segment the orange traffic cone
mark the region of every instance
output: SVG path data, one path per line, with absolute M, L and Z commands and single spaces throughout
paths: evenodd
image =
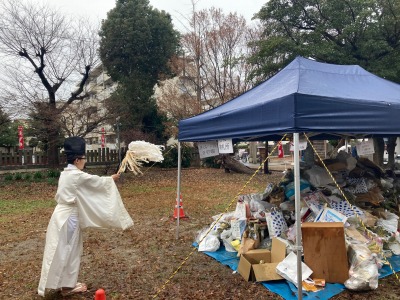
M 95 294 L 95 300 L 106 300 L 106 298 L 105 291 L 102 289 L 98 289 Z
M 179 204 L 177 198 L 177 205 L 176 203 L 173 216 L 176 220 L 178 217 L 178 212 L 179 214 L 179 218 L 188 218 L 185 214 L 183 208 L 182 201 L 182 197 L 180 194 Z

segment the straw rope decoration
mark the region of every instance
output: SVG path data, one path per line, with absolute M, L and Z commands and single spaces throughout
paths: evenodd
M 147 163 L 151 161 L 156 162 L 160 162 L 164 160 L 161 150 L 161 146 L 150 143 L 143 141 L 133 141 L 128 145 L 128 149 L 117 173 L 119 174 L 123 173 L 127 169 L 132 172 L 136 175 L 138 174 L 142 174 L 140 168 L 143 162 Z

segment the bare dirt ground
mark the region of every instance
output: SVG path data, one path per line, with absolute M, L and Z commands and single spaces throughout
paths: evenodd
M 257 174 L 248 185 L 249 175 L 227 173 L 217 169 L 188 169 L 182 171 L 182 195 L 184 213 L 190 218 L 181 220 L 178 233 L 176 220 L 172 218 L 176 197 L 177 175 L 176 170 L 151 169 L 143 169 L 144 175 L 123 174 L 123 180 L 117 184 L 127 209 L 136 223 L 132 229 L 123 232 L 116 230 L 98 231 L 88 230 L 84 236 L 84 252 L 79 280 L 88 284 L 89 291 L 81 295 L 62 298 L 59 292 L 51 292 L 45 299 L 93 299 L 95 291 L 100 288 L 104 288 L 108 300 L 113 299 L 282 299 L 259 284 L 245 282 L 239 274 L 234 274 L 230 268 L 222 265 L 204 254 L 194 251 L 192 244 L 198 232 L 212 222 L 211 216 L 221 213 L 232 203 L 228 211 L 234 210 L 237 194 L 244 193 L 261 192 L 268 182 L 277 182 L 282 176 L 281 172 L 273 172 L 269 175 Z M 0 299 L 41 299 L 37 294 L 37 285 L 39 280 L 46 228 L 55 204 L 53 199 L 57 187 L 44 182 L 36 183 L 22 181 L 6 183 L 0 177 L 0 268 Z M 365 293 L 344 292 L 331 299 L 400 299 L 400 281 L 393 275 L 380 281 L 378 290 Z

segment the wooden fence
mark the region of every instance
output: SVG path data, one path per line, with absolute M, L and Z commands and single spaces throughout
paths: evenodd
M 18 150 L 11 152 L 4 152 L 0 151 L 0 167 L 15 167 L 19 166 L 34 167 L 41 167 L 46 166 L 48 161 L 46 153 L 42 152 L 34 152 L 31 150 Z M 100 148 L 96 150 L 88 150 L 86 153 L 86 159 L 87 165 L 106 164 L 111 164 L 119 162 L 119 155 L 118 150 L 106 148 Z M 66 166 L 66 157 L 62 151 L 60 154 L 60 166 Z M 126 149 L 121 147 L 121 159 L 123 159 Z

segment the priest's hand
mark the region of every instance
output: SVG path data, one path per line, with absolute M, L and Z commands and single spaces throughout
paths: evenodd
M 112 179 L 115 181 L 116 181 L 120 178 L 120 174 L 116 173 L 118 174 L 115 174 L 111 175 Z

